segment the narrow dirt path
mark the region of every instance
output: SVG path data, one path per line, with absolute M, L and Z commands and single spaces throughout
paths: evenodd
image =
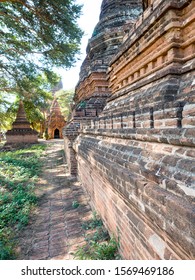
M 63 153 L 63 140 L 53 140 L 47 142 L 48 147 L 47 147 L 43 170 L 39 181 L 37 194 L 39 198 L 38 206 L 35 213 L 34 212 L 29 224 L 24 230 L 19 237 L 19 255 L 18 259 L 29 260 L 45 260 L 54 259 L 58 260 L 62 259 L 64 260 L 73 259 L 72 253 L 85 242 L 82 229 L 82 222 L 89 219 L 92 214 L 90 206 L 88 204 L 88 198 L 79 183 L 75 181 L 68 175 L 66 163 L 65 164 Z M 76 200 L 79 204 L 79 208 L 74 208 L 73 205 Z

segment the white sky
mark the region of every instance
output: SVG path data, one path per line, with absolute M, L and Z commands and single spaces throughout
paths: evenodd
M 74 88 L 78 82 L 79 78 L 80 67 L 86 55 L 86 49 L 88 41 L 91 37 L 93 30 L 95 26 L 98 22 L 100 13 L 100 8 L 102 1 L 103 0 L 77 0 L 76 2 L 79 4 L 83 4 L 82 14 L 79 20 L 78 19 L 78 23 L 80 27 L 85 33 L 82 40 L 81 45 L 81 52 L 80 59 L 75 66 L 76 67 L 73 67 L 69 70 L 59 70 L 57 71 L 62 77 L 63 86 L 65 90 Z

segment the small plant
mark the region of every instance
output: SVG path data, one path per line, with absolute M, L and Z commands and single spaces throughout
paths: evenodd
M 109 241 L 101 243 L 91 241 L 86 245 L 78 249 L 74 255 L 74 258 L 78 260 L 113 260 L 118 259 L 118 244 L 116 240 L 112 237 Z
M 15 253 L 14 251 L 15 245 L 13 241 L 13 231 L 11 231 L 11 229 L 5 227 L 4 229 L 0 229 L 0 260 L 10 260 L 15 258 Z
M 95 211 L 94 213 L 93 211 L 93 217 L 92 219 L 88 221 L 83 223 L 82 226 L 83 229 L 87 230 L 91 229 L 95 229 L 95 228 L 103 226 L 102 220 L 100 218 Z
M 90 233 L 85 235 L 85 239 L 87 242 L 87 244 L 81 247 L 73 254 L 75 259 L 84 260 L 113 260 L 118 259 L 120 258 L 118 254 L 119 240 L 118 243 L 114 237 L 110 238 L 108 232 L 103 225 L 103 223 L 99 216 L 98 216 L 96 212 L 94 212 L 91 220 L 87 221 L 82 224 L 82 228 L 87 231 L 88 230 L 90 230 Z
M 75 209 L 79 207 L 80 204 L 79 203 L 77 200 L 74 200 L 72 203 L 72 207 Z
M 109 240 L 110 237 L 108 231 L 102 226 L 100 227 L 98 227 L 95 232 L 91 234 L 87 234 L 85 238 L 86 241 L 91 241 L 89 240 L 96 242 L 105 241 Z

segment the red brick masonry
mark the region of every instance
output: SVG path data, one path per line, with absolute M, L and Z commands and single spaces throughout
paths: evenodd
M 80 125 L 77 138 L 70 143 L 75 152 L 74 163 L 76 159 L 79 179 L 90 195 L 91 202 L 101 215 L 107 228 L 116 235 L 120 236 L 121 254 L 126 259 L 195 259 L 195 127 L 195 73 L 194 69 L 195 47 L 195 2 L 185 0 L 177 1 L 153 0 L 145 11 L 138 18 L 134 25 L 129 25 L 129 30 L 124 35 L 123 42 L 112 57 L 107 68 L 106 79 L 109 85 L 110 98 L 105 99 L 107 103 L 102 112 L 93 117 L 76 118 Z M 114 10 L 119 14 L 119 1 L 103 1 L 101 13 L 107 12 L 104 21 L 109 20 Z M 80 81 L 78 89 L 78 103 L 81 96 L 85 100 L 81 88 L 89 86 L 85 101 L 89 100 L 90 93 L 89 74 L 85 79 Z M 138 5 L 141 1 L 123 1 L 133 3 Z M 93 46 L 89 45 L 88 54 Z M 65 140 L 69 137 L 64 134 Z M 90 96 L 94 96 L 93 90 Z M 101 35 L 96 34 L 96 38 Z

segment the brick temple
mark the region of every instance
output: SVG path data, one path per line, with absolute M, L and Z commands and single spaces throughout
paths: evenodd
M 129 0 L 124 1 L 104 0 L 101 7 L 100 18 L 88 43 L 86 57 L 81 67 L 80 77 L 75 92 L 75 105 L 72 112 L 72 118 L 63 131 L 65 146 L 65 150 L 71 174 L 77 176 L 90 196 L 92 205 L 100 215 L 110 233 L 120 238 L 120 253 L 124 259 L 148 260 L 153 259 L 169 259 L 184 260 L 195 259 L 195 114 L 195 1 L 191 0 Z
M 54 95 L 54 99 L 50 108 L 50 110 L 49 114 L 47 118 L 46 126 L 48 131 L 49 139 L 56 139 L 63 138 L 62 131 L 63 127 L 65 126 L 66 122 L 63 115 L 62 115 L 60 107 L 56 97 Z
M 6 134 L 6 145 L 9 144 L 20 144 L 37 143 L 38 141 L 38 132 L 34 130 L 30 127 L 30 124 L 26 117 L 26 115 L 23 103 L 24 102 L 20 101 L 18 110 L 16 118 L 12 125 L 12 129 L 7 131 Z

